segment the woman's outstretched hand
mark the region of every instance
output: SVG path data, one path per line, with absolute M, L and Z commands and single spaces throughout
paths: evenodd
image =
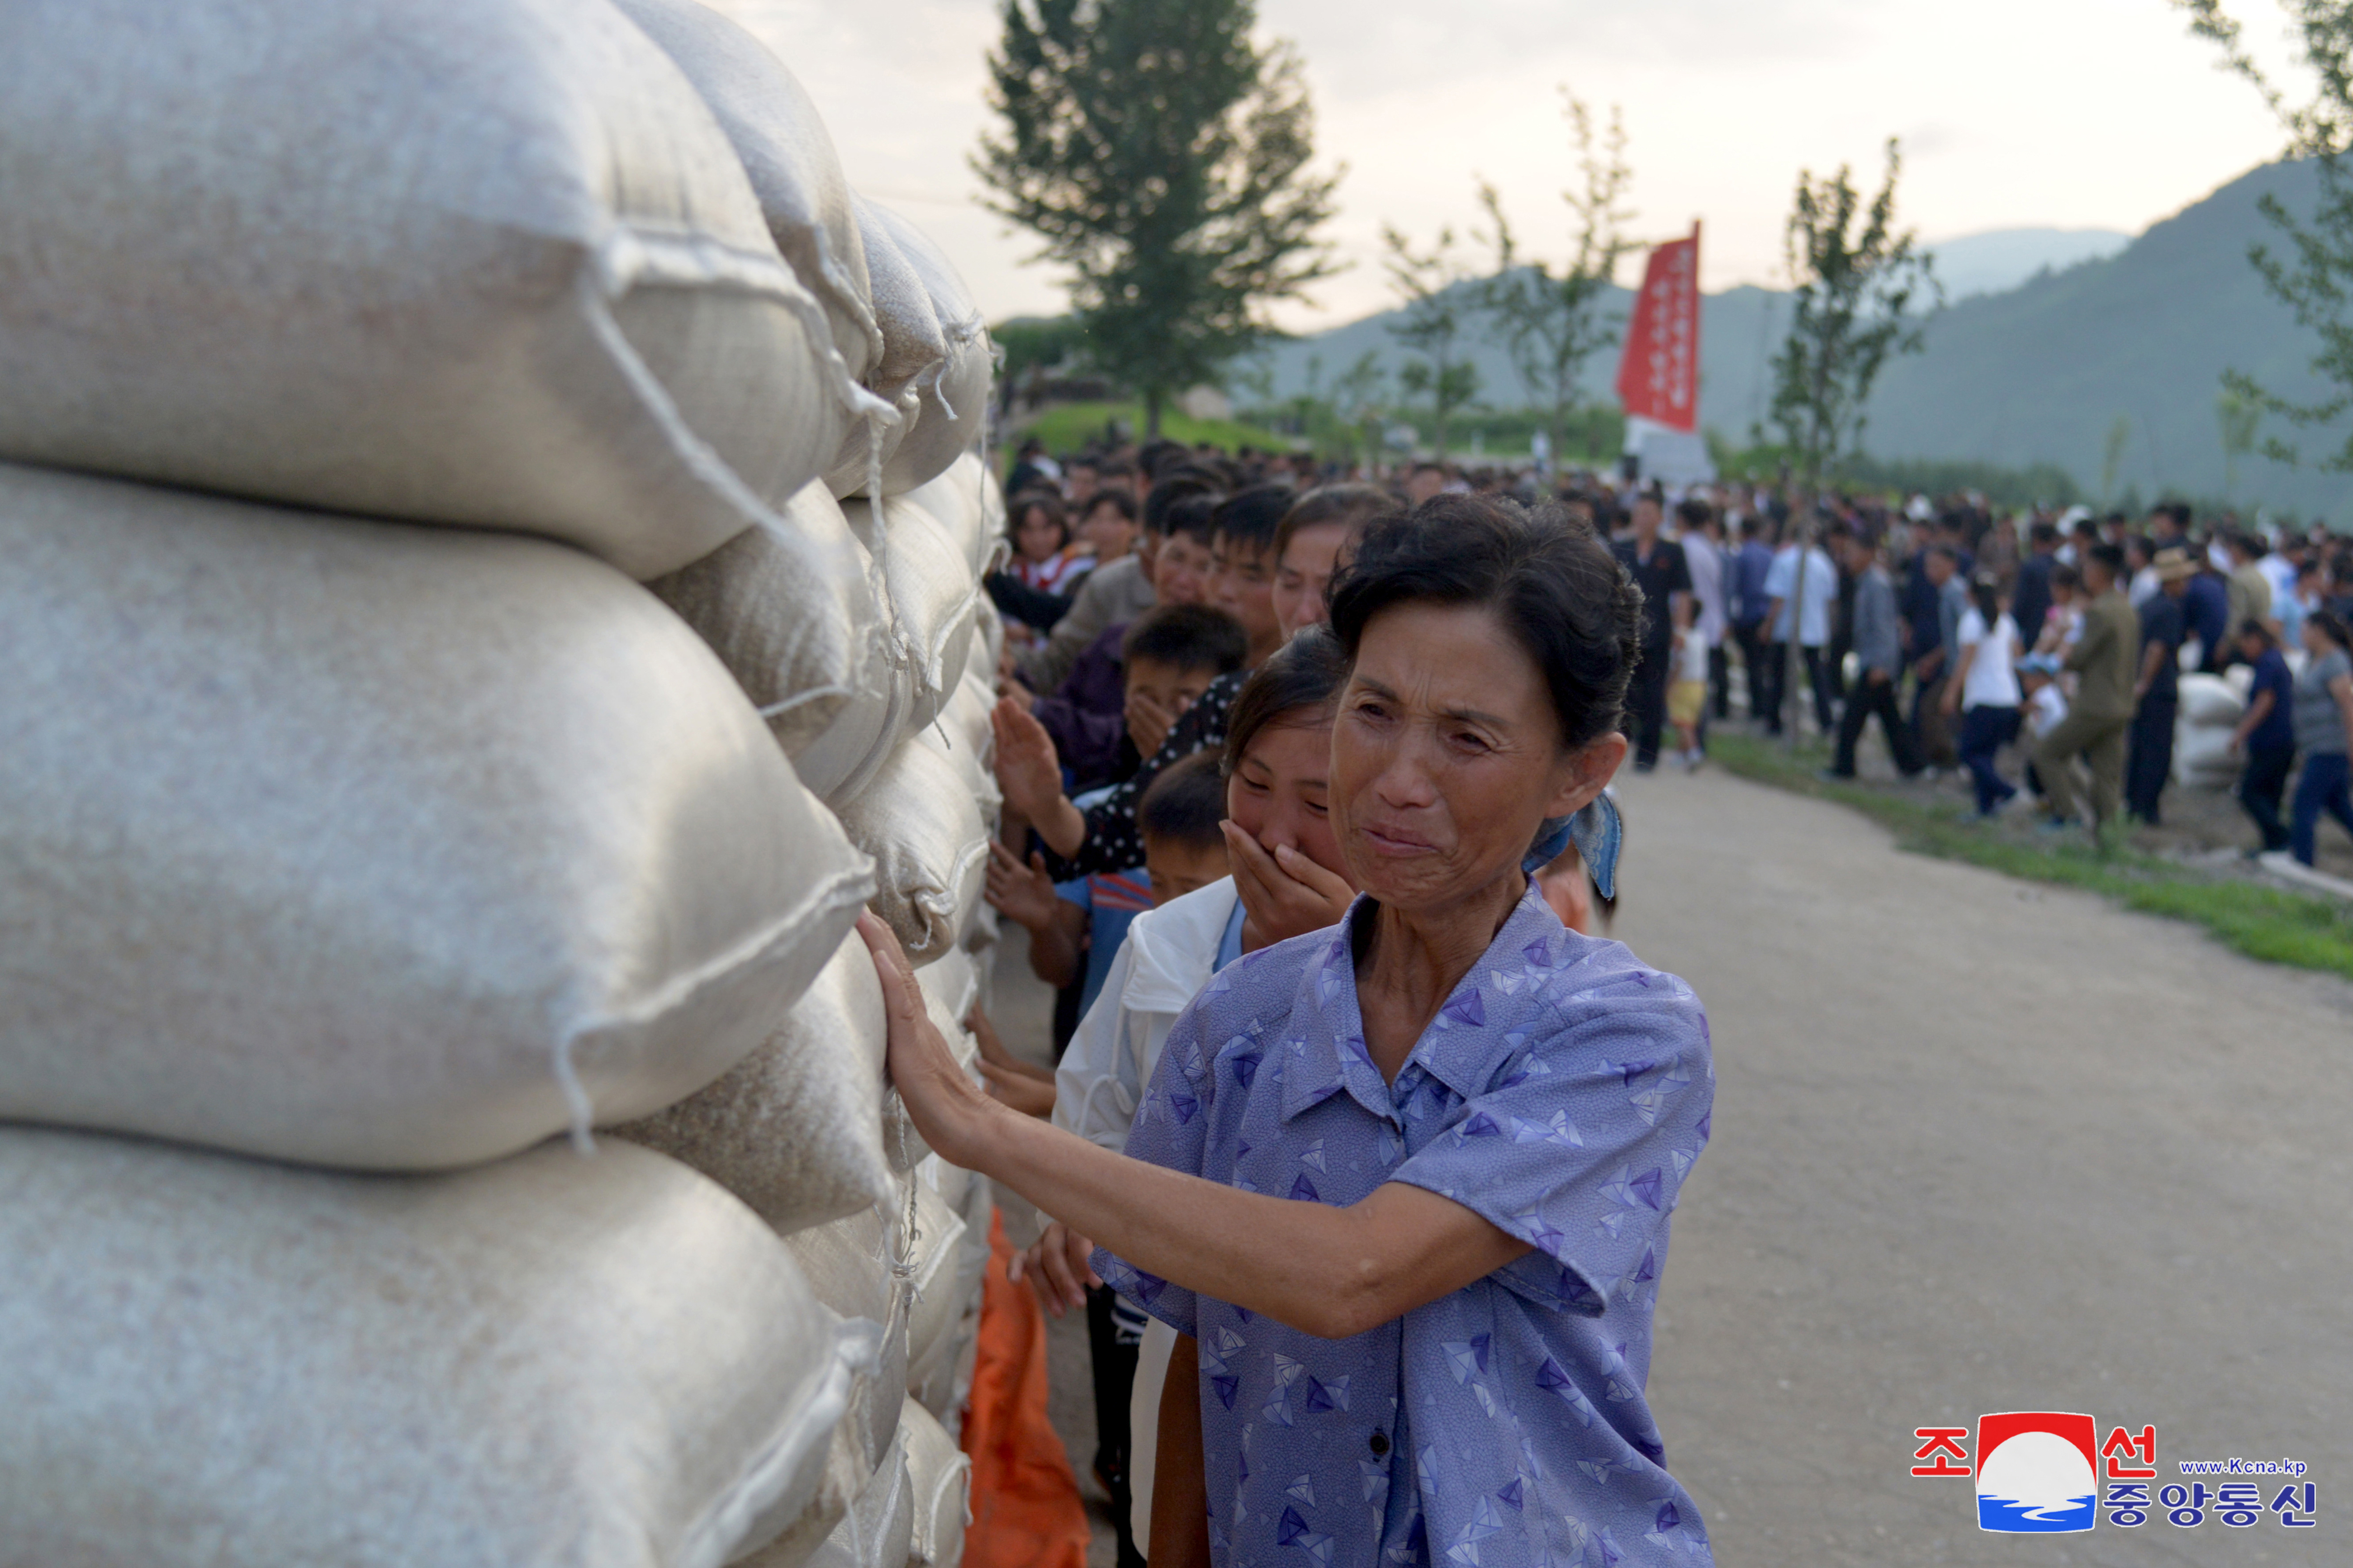
M 1250 925 L 1263 946 L 1339 923 L 1356 894 L 1348 881 L 1286 845 L 1271 854 L 1245 831 L 1229 821 L 1222 825 L 1229 853 L 1229 864 Z
M 874 959 L 887 1012 L 887 1072 L 924 1143 L 952 1163 L 975 1169 L 975 1143 L 987 1117 L 1003 1109 L 971 1082 L 930 1017 L 912 968 L 895 934 L 871 911 L 863 911 L 856 926 Z
M 1046 1226 L 1039 1240 L 1024 1252 L 1017 1253 L 1008 1263 L 1008 1279 L 1017 1283 L 1027 1276 L 1043 1308 L 1057 1319 L 1069 1310 L 1084 1308 L 1087 1289 L 1102 1285 L 1089 1263 L 1095 1244 L 1056 1220 Z

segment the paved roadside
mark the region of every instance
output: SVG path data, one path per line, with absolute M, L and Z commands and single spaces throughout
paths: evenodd
M 2353 1206 L 2353 985 L 2235 957 L 2185 925 L 2120 912 L 2097 900 L 1901 852 L 1858 814 L 1706 772 L 1624 781 L 1629 844 L 1617 936 L 1694 984 L 1709 1007 L 1719 1077 L 1714 1142 L 1684 1188 L 1661 1303 L 1651 1392 L 1674 1469 L 1701 1503 L 1725 1568 L 1930 1563 L 2353 1563 L 2353 1265 L 2347 1216 Z M 1912 1429 L 2007 1409 L 2089 1410 L 2103 1426 L 2156 1425 L 2161 1470 L 2187 1458 L 2281 1454 L 2306 1460 L 2321 1497 L 2318 1528 L 2148 1525 L 2041 1540 L 1981 1534 L 1968 1481 L 1911 1479 Z

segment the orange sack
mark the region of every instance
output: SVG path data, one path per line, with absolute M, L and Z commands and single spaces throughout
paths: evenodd
M 1030 1288 L 1010 1281 L 1008 1266 L 1013 1252 L 999 1215 L 993 1216 L 969 1410 L 963 1429 L 963 1447 L 971 1459 L 971 1522 L 965 1538 L 963 1568 L 1085 1568 L 1091 1532 L 1075 1477 L 1060 1439 L 1049 1420 L 1045 1319 Z

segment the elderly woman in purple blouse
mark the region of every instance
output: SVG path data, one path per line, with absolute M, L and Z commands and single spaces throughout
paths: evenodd
M 1561 923 L 1523 867 L 1601 793 L 1628 750 L 1618 727 L 1636 648 L 1639 594 L 1581 521 L 1450 495 L 1375 525 L 1332 593 L 1332 626 L 1352 662 L 1334 730 L 1329 811 L 1360 895 L 1340 924 L 1250 953 L 1220 972 L 1174 1026 L 1123 1157 L 1012 1111 L 973 1089 L 930 1026 L 902 955 L 878 922 L 862 921 L 891 999 L 891 1071 L 920 1131 L 946 1159 L 992 1175 L 1102 1246 L 1097 1272 L 1180 1333 L 1163 1404 L 1149 1555 L 1155 1568 L 1301 1563 L 1303 1568 L 1452 1563 L 1484 1568 L 1711 1560 L 1698 1512 L 1671 1474 L 1645 1399 L 1652 1314 L 1677 1189 L 1707 1138 L 1713 1079 L 1704 1016 L 1689 986 Z

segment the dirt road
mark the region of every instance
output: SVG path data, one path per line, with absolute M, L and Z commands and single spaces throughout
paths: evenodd
M 2122 913 L 2094 900 L 1902 853 L 1855 814 L 1704 772 L 1626 781 L 1629 847 L 1617 936 L 1694 984 L 1709 1007 L 1719 1077 L 1713 1142 L 1684 1189 L 1662 1291 L 1651 1390 L 1674 1469 L 1701 1503 L 1725 1568 L 1868 1563 L 2353 1563 L 2353 1271 L 2347 1247 L 2353 1200 L 2353 985 L 2236 958 L 2184 925 Z M 1972 1426 L 1979 1413 L 2018 1409 L 2091 1411 L 2101 1427 L 2156 1426 L 2160 1483 L 2179 1480 L 2179 1460 L 2278 1455 L 2307 1461 L 2321 1503 L 2316 1529 L 2150 1523 L 2051 1539 L 1990 1536 L 1977 1530 L 1971 1482 L 1910 1478 L 1915 1427 Z

